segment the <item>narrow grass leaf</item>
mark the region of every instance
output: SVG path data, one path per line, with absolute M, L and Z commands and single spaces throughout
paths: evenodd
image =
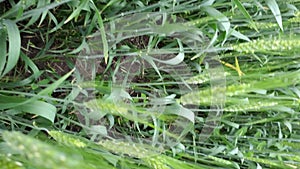
M 0 43 L 0 76 L 1 74 L 1 73 L 4 69 L 6 61 L 7 55 L 6 57 L 7 52 L 6 47 L 7 49 L 6 41 L 7 37 L 7 33 L 6 32 L 2 27 L 2 30 L 0 26 L 0 40 L 1 38 Z
M 258 30 L 251 16 L 245 8 L 240 1 L 241 0 L 233 0 L 233 1 L 236 5 L 238 8 L 242 13 L 249 21 L 251 26 L 258 32 Z
M 89 0 L 83 0 L 85 1 L 81 1 L 80 5 L 76 8 L 66 20 L 64 23 L 65 24 L 72 20 L 74 18 L 78 16 L 83 9 L 89 2 Z
M 50 33 L 52 33 L 60 29 L 64 24 L 64 20 L 60 22 L 61 23 L 56 24 L 56 26 L 52 28 L 49 32 Z
M 55 90 L 58 86 L 62 83 L 72 74 L 75 69 L 72 70 L 63 76 L 55 82 L 50 85 L 46 88 L 39 92 L 37 95 L 40 96 L 48 94 Z
M 279 7 L 276 1 L 277 0 L 266 0 L 266 2 L 268 6 L 272 12 L 278 24 L 278 25 L 283 32 L 282 18 L 281 13 L 279 9 Z
M 61 5 L 69 2 L 73 0 L 59 0 L 61 1 L 56 1 L 50 4 L 44 5 L 40 7 L 30 10 L 29 10 L 25 12 L 24 13 L 21 17 L 16 20 L 16 22 L 18 22 L 34 16 L 38 14 L 40 15 L 44 12 L 59 6 Z
M 45 12 L 44 10 L 41 16 L 40 21 L 38 25 L 38 27 L 40 27 L 45 19 L 49 11 L 47 9 Z M 50 17 L 51 19 L 51 16 Z
M 245 74 L 241 71 L 239 64 L 239 62 L 236 55 L 235 57 L 235 65 L 237 66 L 235 66 L 239 76 L 241 77 L 243 75 Z
M 17 64 L 19 57 L 20 53 L 21 43 L 20 33 L 16 23 L 10 20 L 4 20 L 3 23 L 6 26 L 7 30 L 8 37 L 9 43 L 9 51 L 5 69 L 4 70 L 1 76 L 5 75 L 7 73 L 11 70 L 12 70 L 15 65 Z
M 98 23 L 100 32 L 103 45 L 103 50 L 105 63 L 107 64 L 109 55 L 108 54 L 108 49 L 109 49 L 107 40 L 106 35 L 106 33 L 104 27 L 103 20 L 101 16 L 101 14 L 93 2 L 91 1 L 93 7 L 96 13 Z
M 22 98 L 14 96 L 8 96 L 0 95 L 0 98 L 2 97 L 7 99 L 1 100 L 3 99 L 0 99 L 0 109 L 3 109 L 15 107 L 27 104 L 35 101 L 41 96 L 43 96 L 49 94 L 54 90 L 70 76 L 75 69 L 74 69 L 59 79 L 55 82 L 50 85 L 46 88 L 41 91 L 36 95 L 33 97 L 32 97 L 29 99 Z M 48 118 L 50 119 L 53 117 L 51 116 Z
M 40 14 L 42 13 L 38 12 L 34 15 L 32 15 L 31 19 L 29 21 L 26 25 L 25 27 L 28 27 L 36 22 L 40 16 Z M 46 5 L 46 0 L 39 0 L 37 6 L 37 8 L 41 7 L 45 5 Z M 45 11 L 47 11 L 46 9 Z
M 37 79 L 36 77 L 39 77 L 42 73 L 43 72 L 38 72 L 38 74 L 34 74 L 22 80 L 18 81 L 5 83 L 6 82 L 2 83 L 0 81 L 0 86 L 4 88 L 8 88 L 23 87 L 27 85 L 31 85 L 32 87 L 36 84 L 33 84 L 31 83 Z
M 85 39 L 83 39 L 82 44 L 81 42 L 80 46 L 77 47 L 77 48 L 67 54 L 74 54 L 79 53 L 84 49 L 89 47 Z
M 233 122 L 223 119 L 220 121 L 223 122 L 223 123 L 228 125 L 234 128 L 238 129 L 240 126 L 239 124 Z
M 109 0 L 107 4 L 106 2 L 106 4 L 102 9 L 100 12 L 100 13 L 104 12 L 107 8 L 111 6 L 115 3 L 119 1 L 120 0 L 110 0 L 110 2 Z M 139 0 L 138 2 L 140 2 Z
M 241 33 L 233 29 L 231 29 L 230 32 L 230 34 L 240 39 L 250 42 L 251 41 L 248 37 Z
M 36 79 L 40 76 L 41 72 L 31 59 L 26 55 L 22 52 L 21 52 L 20 56 L 23 61 L 25 62 L 26 66 L 29 66 L 33 73 L 34 78 Z

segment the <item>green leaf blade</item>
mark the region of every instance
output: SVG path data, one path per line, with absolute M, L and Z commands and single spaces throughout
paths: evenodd
M 53 123 L 56 115 L 56 107 L 51 104 L 41 101 L 36 101 L 26 104 L 15 107 L 14 109 L 28 113 L 36 115 L 43 117 Z
M 8 37 L 9 43 L 9 51 L 5 69 L 1 75 L 2 76 L 4 75 L 14 68 L 14 67 L 17 63 L 20 55 L 21 42 L 20 33 L 16 23 L 10 20 L 4 20 L 3 23 L 6 26 L 7 30 Z
M 204 9 L 208 14 L 219 22 L 223 29 L 226 33 L 227 34 L 229 33 L 230 29 L 230 22 L 228 18 L 222 13 L 214 8 L 207 6 L 208 7 L 204 7 Z
M 6 44 L 7 34 L 5 30 L 4 29 L 0 29 L 0 40 L 1 38 L 0 45 L 0 76 L 1 74 L 1 73 L 4 69 L 6 61 L 6 56 L 7 58 L 6 53 L 7 55 L 6 51 L 7 52 L 6 50 L 7 46 Z
M 242 13 L 250 22 L 251 26 L 253 26 L 253 27 L 257 32 L 258 30 L 255 24 L 254 23 L 254 22 L 251 16 L 245 8 L 240 1 L 241 0 L 233 0 L 233 1 L 236 5 L 238 8 Z
M 281 11 L 280 13 L 279 7 L 276 1 L 277 0 L 266 0 L 266 2 L 268 6 L 272 12 L 278 24 L 278 25 L 283 32 L 283 27 L 282 20 Z

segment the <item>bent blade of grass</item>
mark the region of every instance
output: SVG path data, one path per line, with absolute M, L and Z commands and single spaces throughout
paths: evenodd
M 103 45 L 103 51 L 105 63 L 107 64 L 108 58 L 109 57 L 108 53 L 108 49 L 109 49 L 107 40 L 104 26 L 102 16 L 101 18 L 101 14 L 97 8 L 93 1 L 91 1 L 92 6 L 94 9 L 96 13 L 98 23 L 100 31 L 102 41 Z
M 10 109 L 11 110 L 15 110 L 16 112 L 16 114 L 26 112 L 24 113 L 29 113 L 35 115 L 43 117 L 53 123 L 56 115 L 56 107 L 51 104 L 47 103 L 43 101 L 34 101 L 27 104 L 21 104 L 25 102 L 26 102 L 27 99 L 16 96 L 12 96 L 0 95 L 0 110 Z
M 64 25 L 64 20 L 60 21 L 62 22 L 56 24 L 55 22 L 56 26 L 52 28 L 49 32 L 50 33 L 56 32 L 58 30 Z M 57 19 L 55 17 L 51 17 L 52 13 L 51 15 L 51 12 L 48 12 L 50 16 L 52 19 L 52 20 Z
M 282 19 L 281 13 L 280 11 L 277 3 L 276 0 L 266 0 L 266 2 L 268 6 L 272 12 L 278 24 L 278 25 L 283 32 L 283 28 Z
M 65 24 L 72 20 L 74 18 L 78 17 L 81 11 L 87 8 L 85 7 L 88 6 L 89 0 L 83 0 L 85 1 L 81 1 L 81 2 L 78 7 L 79 8 L 76 8 L 66 20 L 64 23 Z
M 230 30 L 230 22 L 228 18 L 222 13 L 214 8 L 210 7 L 206 6 L 208 7 L 204 7 L 204 9 L 208 14 L 219 22 L 223 29 L 223 31 L 225 31 L 227 35 L 228 35 L 228 34 Z
M 9 43 L 9 51 L 7 59 L 6 66 L 4 70 L 0 76 L 1 77 L 8 73 L 9 71 L 13 69 L 13 67 L 17 64 L 19 57 L 20 53 L 21 43 L 20 33 L 16 23 L 10 20 L 4 20 L 3 23 L 6 26 L 7 30 L 8 37 Z
M 24 104 L 13 108 L 16 110 L 17 110 L 28 113 L 36 115 L 43 117 L 48 120 L 54 123 L 54 121 L 56 114 L 57 111 L 55 106 L 51 104 L 41 101 L 35 101 L 28 104 Z
M 14 107 L 14 106 L 26 101 L 26 99 L 24 98 L 19 97 L 15 96 L 8 96 L 0 94 L 0 110 L 3 110 L 8 109 Z
M 230 34 L 240 39 L 250 42 L 251 40 L 246 36 L 238 31 L 234 30 L 235 29 L 230 29 Z
M 163 60 L 157 59 L 153 57 L 153 60 L 163 63 L 171 65 L 175 65 L 179 64 L 183 61 L 185 56 L 183 46 L 180 40 L 181 39 L 177 39 L 177 40 L 179 47 L 180 51 L 179 51 L 178 55 L 175 56 L 175 57 L 168 60 Z
M 36 79 L 40 76 L 42 72 L 41 72 L 31 59 L 26 55 L 22 52 L 21 52 L 20 56 L 23 61 L 25 62 L 26 66 L 29 66 L 33 73 L 33 77 Z
M 40 96 L 45 95 L 50 93 L 54 90 L 62 83 L 73 73 L 75 69 L 72 69 L 72 70 L 63 76 L 55 82 L 53 83 L 49 86 L 41 91 L 36 95 Z
M 190 110 L 186 108 L 185 108 L 179 104 L 177 103 L 174 104 L 170 106 L 167 106 L 164 111 L 164 114 L 162 115 L 175 115 L 185 118 L 194 124 L 195 122 L 195 117 L 194 113 Z

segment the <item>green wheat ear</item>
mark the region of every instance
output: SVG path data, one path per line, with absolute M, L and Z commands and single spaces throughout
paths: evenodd
M 23 164 L 19 162 L 13 160 L 8 156 L 0 155 L 0 163 L 1 169 L 24 169 Z
M 154 152 L 150 152 L 152 151 L 146 149 L 143 145 L 139 144 L 126 142 L 120 141 L 103 140 L 98 143 L 99 144 L 109 150 L 116 154 L 126 155 L 137 158 L 142 158 L 154 155 Z
M 211 80 L 210 79 L 209 73 L 205 73 L 207 72 L 203 73 L 202 73 L 192 77 L 186 80 L 187 83 L 192 84 L 202 84 L 207 82 Z
M 187 83 L 190 84 L 201 84 L 205 83 L 210 82 L 211 78 L 212 79 L 211 75 L 208 71 L 204 71 L 204 72 L 197 75 L 193 76 L 186 80 Z M 224 77 L 231 75 L 230 73 L 226 72 L 225 71 L 223 75 L 226 76 Z
M 262 30 L 273 28 L 277 28 L 278 26 L 278 24 L 269 22 L 254 22 L 254 24 L 253 26 L 252 24 L 251 24 L 248 26 L 252 29 L 256 29 L 255 28 L 254 26 L 255 25 L 256 27 L 257 29 Z
M 49 144 L 43 142 L 18 132 L 11 132 L 5 131 L 2 135 L 4 140 L 10 148 L 18 152 L 23 156 L 28 159 L 29 163 L 37 168 L 58 169 L 88 169 L 86 164 L 82 163 L 82 158 L 79 154 L 66 153 Z
M 224 111 L 229 112 L 234 112 L 251 111 L 256 111 L 264 109 L 273 107 L 274 106 L 278 105 L 278 103 L 276 102 L 266 102 L 258 101 L 260 102 L 250 103 L 248 104 L 234 105 L 224 108 Z
M 283 141 L 279 143 L 283 145 L 283 146 L 287 146 L 291 148 L 291 149 L 298 150 L 300 149 L 300 145 L 299 142 L 293 142 Z
M 48 134 L 52 137 L 58 142 L 62 144 L 67 146 L 74 147 L 83 148 L 87 146 L 88 141 L 83 139 L 84 138 L 80 138 L 69 134 L 58 131 L 49 131 Z
M 206 105 L 210 105 L 212 100 L 214 96 L 212 96 L 212 90 L 214 90 L 214 93 L 226 93 L 226 96 L 235 96 L 241 94 L 246 93 L 252 90 L 251 85 L 249 84 L 239 84 L 237 85 L 233 85 L 229 86 L 226 88 L 221 87 L 210 89 L 212 88 L 206 88 L 208 89 L 198 91 L 194 91 L 190 93 L 184 95 L 180 97 L 180 102 L 185 105 L 185 104 Z
M 166 160 L 160 156 L 153 156 L 151 157 L 146 158 L 142 159 L 148 164 L 148 166 L 154 169 L 169 169 L 171 168 L 166 165 Z
M 94 111 L 100 111 L 105 114 L 120 115 L 126 115 L 128 111 L 128 109 L 127 107 L 120 104 L 116 104 L 111 101 L 99 99 L 95 99 L 84 103 L 86 107 L 87 107 Z
M 300 12 L 297 12 L 293 18 L 288 19 L 288 22 L 293 23 L 299 23 L 300 21 Z
M 145 148 L 147 145 L 132 143 L 121 141 L 101 140 L 98 144 L 102 146 L 108 150 L 116 154 L 125 155 L 127 155 L 131 157 L 138 158 L 142 160 L 150 167 L 156 169 L 170 169 L 166 164 L 166 162 L 164 158 L 160 155 L 155 152 Z
M 237 44 L 232 46 L 232 49 L 238 52 L 245 53 L 253 53 L 260 52 L 267 53 L 271 51 L 276 52 L 286 52 L 295 51 L 299 50 L 300 44 L 300 40 L 292 38 L 288 39 L 279 39 L 263 40 L 265 39 L 258 40 L 254 40 L 250 42 L 243 43 Z

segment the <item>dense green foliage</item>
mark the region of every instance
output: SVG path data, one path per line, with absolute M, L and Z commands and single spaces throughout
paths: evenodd
M 161 1 L 139 0 L 128 1 L 120 0 L 38 0 L 0 0 L 0 168 L 32 169 L 53 168 L 59 169 L 128 168 L 182 169 L 191 168 L 249 168 L 253 169 L 268 168 L 300 168 L 300 53 L 300 38 L 299 34 L 300 14 L 300 2 L 296 0 L 277 1 L 273 0 L 217 0 L 197 1 L 169 0 Z

